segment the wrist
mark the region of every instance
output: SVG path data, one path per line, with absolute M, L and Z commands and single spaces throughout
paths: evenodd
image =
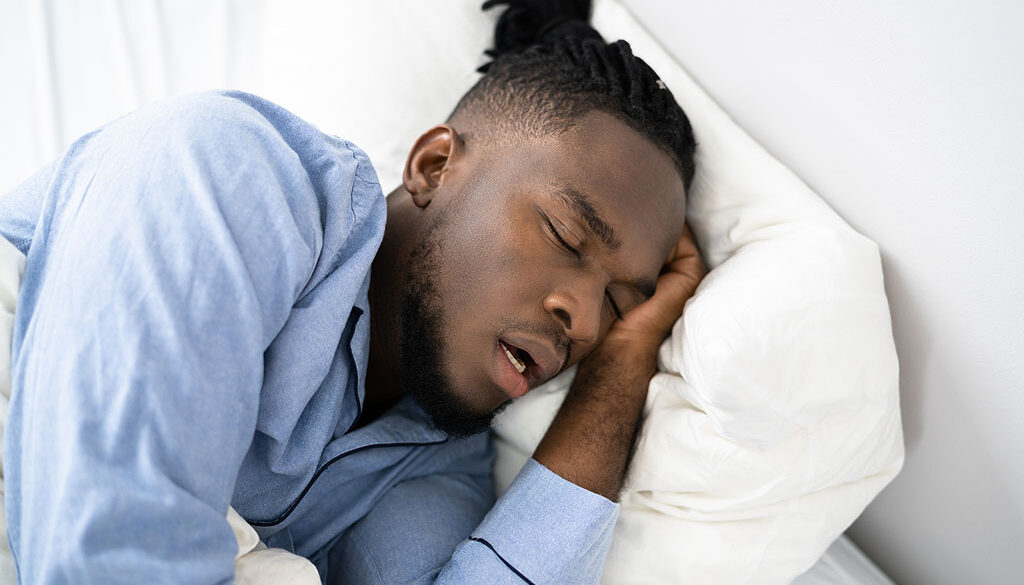
M 616 372 L 627 377 L 647 376 L 652 377 L 656 371 L 657 363 L 657 352 L 660 344 L 647 340 L 642 340 L 619 336 L 613 337 L 609 336 L 590 354 L 581 362 L 581 367 L 591 371 L 603 371 L 605 375 Z
M 648 356 L 655 360 L 661 344 L 664 340 L 664 335 L 656 335 L 627 330 L 617 330 L 613 329 L 597 348 L 594 353 L 600 352 L 606 355 L 621 356 L 633 359 L 640 359 Z

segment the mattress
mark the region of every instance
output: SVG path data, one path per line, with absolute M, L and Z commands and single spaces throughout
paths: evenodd
M 792 585 L 894 585 L 893 581 L 889 578 L 848 538 L 844 535 L 833 543 L 815 565 L 805 573 L 795 579 Z

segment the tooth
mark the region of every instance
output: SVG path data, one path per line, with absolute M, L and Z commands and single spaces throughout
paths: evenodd
M 525 364 L 515 357 L 507 347 L 503 344 L 500 344 L 504 350 L 507 357 L 512 364 L 521 375 L 524 372 L 526 368 Z

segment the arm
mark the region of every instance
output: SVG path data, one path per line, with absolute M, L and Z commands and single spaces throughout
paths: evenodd
M 240 463 L 252 437 L 259 405 L 264 350 L 282 325 L 313 264 L 300 209 L 292 206 L 304 192 L 304 176 L 278 164 L 285 150 L 252 112 L 225 97 L 207 96 L 133 113 L 71 147 L 49 182 L 29 252 L 15 336 L 14 396 L 6 437 L 7 506 L 11 542 L 22 582 L 38 584 L 79 583 L 230 583 L 237 546 L 225 518 Z

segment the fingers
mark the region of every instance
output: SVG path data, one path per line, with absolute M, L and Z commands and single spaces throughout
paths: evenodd
M 666 297 L 672 297 L 680 313 L 685 302 L 692 296 L 700 282 L 707 272 L 698 248 L 688 225 L 684 225 L 684 230 L 674 249 L 672 258 L 665 264 L 658 282 L 658 293 L 664 292 Z
M 674 248 L 672 256 L 666 265 L 667 270 L 674 270 L 678 272 L 698 274 L 701 278 L 707 271 L 701 258 L 700 253 L 688 224 L 684 224 L 684 229 Z
M 629 329 L 632 334 L 647 334 L 658 344 L 670 330 L 683 311 L 685 304 L 694 294 L 700 282 L 707 272 L 692 234 L 688 226 L 684 226 L 684 231 L 673 249 L 672 256 L 664 266 L 656 284 L 656 291 L 652 298 L 631 310 L 617 327 Z
M 667 331 L 682 313 L 686 303 L 693 295 L 700 281 L 702 275 L 691 269 L 699 265 L 690 259 L 681 259 L 673 262 L 674 268 L 662 274 L 658 279 L 655 296 L 650 299 L 651 309 L 656 316 L 661 329 Z

